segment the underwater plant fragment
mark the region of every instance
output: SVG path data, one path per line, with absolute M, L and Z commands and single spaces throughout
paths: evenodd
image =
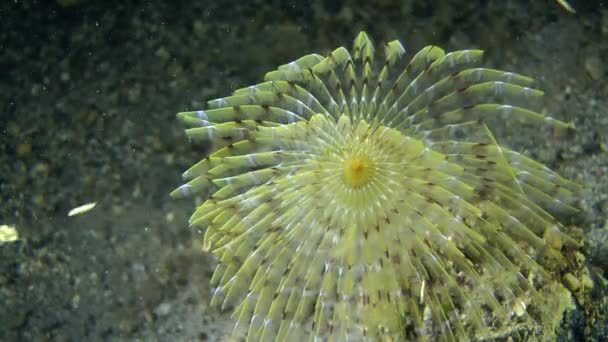
M 365 32 L 357 35 L 351 51 L 341 46 L 325 57 L 312 53 L 266 74 L 264 82 L 235 91 L 233 95 L 208 102 L 208 109 L 179 113 L 189 139 L 208 145 L 208 154 L 182 175 L 187 182 L 171 193 L 175 197 L 198 195 L 204 199 L 191 218 L 190 224 L 205 228 L 204 248 L 218 257 L 218 264 L 211 280 L 213 291 L 212 304 L 233 312 L 235 324 L 232 334 L 254 341 L 344 340 L 454 340 L 491 338 L 522 326 L 551 327 L 561 319 L 559 273 L 565 266 L 564 248 L 578 248 L 553 215 L 569 215 L 578 211 L 572 205 L 577 186 L 539 163 L 498 143 L 499 136 L 516 133 L 518 125 L 534 125 L 554 133 L 572 129 L 567 123 L 539 114 L 542 92 L 533 88 L 534 80 L 518 74 L 479 67 L 483 55 L 481 50 L 465 50 L 446 53 L 437 46 L 426 46 L 408 61 L 400 41 L 391 41 L 378 53 Z

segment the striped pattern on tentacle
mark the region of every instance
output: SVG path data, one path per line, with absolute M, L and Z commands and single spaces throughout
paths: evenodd
M 571 125 L 539 114 L 542 92 L 533 88 L 534 80 L 521 75 L 480 67 L 482 51 L 466 50 L 447 53 L 434 45 L 424 48 L 407 61 L 402 43 L 392 40 L 379 53 L 363 31 L 356 38 L 351 51 L 341 46 L 325 56 L 310 54 L 266 74 L 264 82 L 234 91 L 233 95 L 208 102 L 208 109 L 177 114 L 188 127 L 187 137 L 208 146 L 208 155 L 182 175 L 187 182 L 172 193 L 175 198 L 197 194 L 204 198 L 189 222 L 205 228 L 204 247 L 219 258 L 212 280 L 213 294 L 212 305 L 234 310 L 234 335 L 254 340 L 401 340 L 408 339 L 454 341 L 473 337 L 482 338 L 518 323 L 543 322 L 544 317 L 514 314 L 514 306 L 542 304 L 542 285 L 557 276 L 565 264 L 562 248 L 577 246 L 553 215 L 576 213 L 574 202 L 578 186 L 530 158 L 499 144 L 494 132 L 496 125 L 541 124 L 559 132 L 572 129 Z

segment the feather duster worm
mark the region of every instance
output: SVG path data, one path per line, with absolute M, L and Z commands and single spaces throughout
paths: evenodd
M 183 174 L 188 182 L 171 193 L 175 198 L 195 194 L 205 198 L 191 218 L 191 224 L 205 228 L 204 247 L 220 260 L 212 278 L 213 304 L 234 311 L 235 327 L 232 334 L 254 340 L 298 341 L 303 340 L 455 340 L 492 337 L 519 324 L 549 324 L 550 285 L 565 265 L 562 249 L 576 244 L 552 215 L 576 213 L 571 204 L 576 186 L 541 164 L 498 143 L 495 137 L 515 129 L 511 125 L 532 123 L 563 132 L 571 126 L 538 113 L 542 92 L 532 88 L 533 80 L 517 74 L 479 67 L 483 52 L 475 49 L 447 53 L 433 45 L 418 51 L 409 62 L 404 59 L 404 48 L 399 41 L 389 42 L 379 54 L 364 31 L 355 38 L 352 52 L 341 46 L 325 57 L 310 54 L 268 73 L 263 83 L 240 89 L 231 96 L 210 101 L 207 109 L 177 114 L 189 127 L 187 137 L 208 145 L 208 155 Z

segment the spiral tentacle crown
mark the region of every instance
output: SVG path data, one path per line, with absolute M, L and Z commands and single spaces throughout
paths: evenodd
M 427 46 L 407 61 L 402 43 L 392 40 L 377 54 L 368 36 L 362 31 L 356 38 L 351 52 L 342 46 L 325 57 L 310 54 L 266 74 L 264 82 L 238 90 L 231 96 L 210 101 L 207 109 L 177 114 L 189 127 L 186 134 L 193 140 L 207 145 L 207 156 L 183 174 L 188 182 L 171 193 L 175 198 L 196 194 L 204 199 L 191 218 L 192 225 L 205 227 L 204 248 L 219 257 L 212 279 L 214 305 L 234 311 L 234 335 L 254 340 L 399 340 L 420 339 L 455 340 L 493 336 L 517 323 L 544 325 L 547 288 L 564 266 L 563 248 L 576 245 L 553 215 L 575 213 L 572 203 L 576 186 L 539 163 L 498 143 L 499 132 L 512 132 L 515 124 L 535 124 L 559 132 L 572 128 L 567 124 L 538 113 L 542 92 L 533 88 L 533 79 L 512 73 L 478 67 L 483 53 L 477 49 L 447 53 L 435 46 Z

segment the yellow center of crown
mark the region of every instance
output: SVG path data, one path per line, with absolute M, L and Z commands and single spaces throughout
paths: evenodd
M 374 167 L 372 163 L 368 158 L 362 157 L 352 157 L 354 158 L 349 158 L 344 161 L 343 175 L 345 184 L 351 187 L 356 188 L 366 184 L 370 180 L 372 176 L 374 171 Z

